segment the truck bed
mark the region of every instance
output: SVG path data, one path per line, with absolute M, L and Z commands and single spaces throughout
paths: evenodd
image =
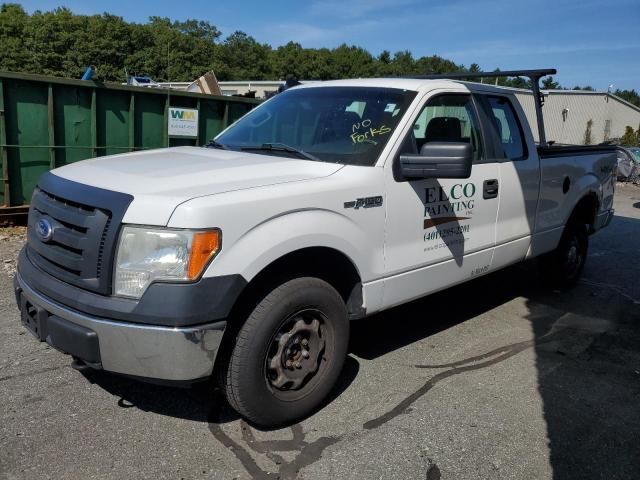
M 604 154 L 613 153 L 615 156 L 616 148 L 614 145 L 560 145 L 554 144 L 547 146 L 538 146 L 537 148 L 538 154 L 541 159 L 554 157 L 575 156 L 597 154 Z
M 537 148 L 540 159 L 541 188 L 536 226 L 536 232 L 543 232 L 556 229 L 561 230 L 567 221 L 573 207 L 578 204 L 585 191 L 593 192 L 597 197 L 597 213 L 602 213 L 612 208 L 615 183 L 616 147 L 607 145 L 587 146 L 565 145 L 554 145 Z

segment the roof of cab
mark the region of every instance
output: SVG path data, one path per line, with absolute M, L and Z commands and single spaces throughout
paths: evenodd
M 431 80 L 404 78 L 366 78 L 362 79 L 355 79 L 333 80 L 306 83 L 295 87 L 298 88 L 328 87 L 335 86 L 371 87 L 390 88 L 417 91 L 424 89 L 426 86 L 428 89 L 441 88 L 454 88 L 460 86 L 460 82 L 455 82 L 451 80 Z
M 397 78 L 391 77 L 389 78 L 366 78 L 354 79 L 334 80 L 311 82 L 296 86 L 296 88 L 328 87 L 335 86 L 370 87 L 391 88 L 415 91 L 420 91 L 438 89 L 448 89 L 507 93 L 512 93 L 512 89 L 505 88 L 487 84 L 482 84 L 475 82 L 468 82 L 457 80 L 441 79 Z

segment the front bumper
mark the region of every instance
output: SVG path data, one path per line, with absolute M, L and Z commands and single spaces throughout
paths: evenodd
M 606 211 L 598 214 L 592 227 L 592 232 L 595 232 L 603 228 L 607 227 L 610 223 L 615 213 L 614 209 L 610 209 Z
M 55 348 L 79 358 L 92 367 L 126 375 L 172 381 L 194 381 L 211 375 L 226 323 L 222 321 L 189 327 L 168 327 L 118 321 L 89 315 L 60 304 L 33 289 L 18 272 L 14 280 L 14 287 L 23 322 L 42 341 L 46 341 Z

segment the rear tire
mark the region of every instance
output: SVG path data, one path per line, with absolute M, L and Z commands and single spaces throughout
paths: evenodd
M 545 255 L 541 258 L 542 266 L 542 272 L 546 283 L 553 288 L 564 290 L 571 288 L 576 284 L 582 273 L 586 261 L 588 250 L 588 237 L 586 225 L 574 220 L 570 220 L 564 230 L 558 246 L 555 250 Z
M 332 286 L 320 279 L 308 277 L 287 281 L 270 292 L 258 303 L 239 330 L 227 364 L 222 387 L 231 406 L 244 417 L 256 425 L 268 428 L 288 425 L 307 416 L 319 407 L 338 379 L 347 353 L 349 329 L 346 307 L 342 298 Z

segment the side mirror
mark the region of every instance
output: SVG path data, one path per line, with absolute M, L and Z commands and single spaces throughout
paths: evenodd
M 423 145 L 419 154 L 404 154 L 400 156 L 401 173 L 404 178 L 409 179 L 442 178 L 469 178 L 471 174 L 472 163 L 473 159 L 473 151 L 471 143 L 445 142 L 430 142 Z

